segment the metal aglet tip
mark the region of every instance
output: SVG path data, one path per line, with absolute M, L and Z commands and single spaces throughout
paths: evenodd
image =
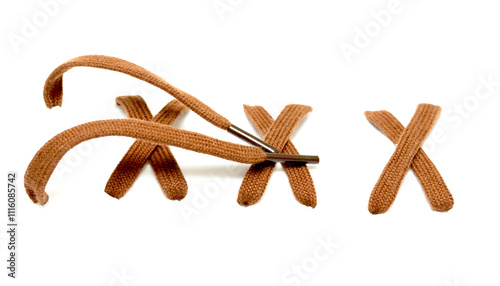
M 266 153 L 266 159 L 267 161 L 278 162 L 282 163 L 283 162 L 299 162 L 309 164 L 318 164 L 319 162 L 319 157 L 314 155 L 300 155 L 290 154 L 270 153 Z

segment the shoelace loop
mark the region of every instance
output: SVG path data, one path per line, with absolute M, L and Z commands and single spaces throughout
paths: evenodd
M 300 120 L 311 108 L 298 105 L 288 105 L 285 109 L 295 110 L 284 121 L 279 117 L 265 138 L 280 144 L 280 148 L 276 148 L 267 142 L 245 132 L 238 136 L 259 147 L 241 145 L 224 141 L 191 131 L 183 130 L 170 126 L 177 117 L 187 109 L 191 109 L 205 119 L 216 126 L 234 133 L 234 130 L 241 130 L 200 101 L 192 96 L 174 87 L 156 75 L 136 65 L 117 58 L 102 56 L 82 56 L 66 62 L 54 70 L 47 80 L 44 89 L 44 99 L 49 108 L 62 105 L 62 79 L 64 73 L 74 67 L 81 66 L 100 68 L 121 72 L 143 80 L 168 92 L 177 99 L 169 103 L 154 118 L 143 99 L 137 96 L 118 97 L 117 102 L 131 118 L 94 121 L 79 125 L 62 132 L 51 139 L 36 153 L 25 173 L 25 188 L 32 201 L 39 204 L 46 204 L 48 197 L 45 188 L 52 173 L 66 152 L 81 142 L 95 138 L 107 136 L 125 136 L 138 139 L 130 148 L 116 168 L 106 186 L 106 192 L 116 198 L 122 197 L 130 187 L 146 162 L 150 162 L 166 196 L 170 199 L 182 199 L 186 195 L 187 185 L 181 171 L 168 146 L 174 146 L 197 152 L 215 156 L 232 161 L 254 165 L 268 161 L 284 162 L 290 166 L 291 161 L 302 169 L 306 163 L 319 163 L 319 157 L 301 155 L 294 149 L 284 148 L 289 136 Z M 291 184 L 297 199 L 305 205 L 316 206 L 314 186 L 308 191 L 301 192 Z M 281 151 L 290 149 L 290 152 L 269 153 L 263 150 Z M 288 136 L 281 138 L 282 132 L 288 133 Z M 302 170 L 295 174 L 307 174 Z M 302 199 L 303 195 L 310 199 Z M 260 122 L 258 118 L 253 122 Z

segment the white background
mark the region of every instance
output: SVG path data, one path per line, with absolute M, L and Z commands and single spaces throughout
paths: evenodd
M 8 278 L 4 265 L 7 258 L 5 230 L 1 232 L 1 285 L 18 285 L 426 285 L 500 285 L 499 180 L 500 87 L 495 86 L 487 98 L 478 99 L 475 93 L 483 78 L 500 81 L 499 7 L 496 1 L 377 0 L 373 1 L 161 1 L 60 1 L 48 11 L 38 1 L 3 1 L 0 6 L 1 36 L 1 174 L 5 181 L 7 170 L 18 171 L 19 227 L 18 280 Z M 126 117 L 113 101 L 119 95 L 141 94 L 156 114 L 172 97 L 129 76 L 97 69 L 77 68 L 66 74 L 63 108 L 46 109 L 42 96 L 43 83 L 52 70 L 70 58 L 87 54 L 103 54 L 122 58 L 152 70 L 176 86 L 192 94 L 244 129 L 253 130 L 243 112 L 242 104 L 263 105 L 275 118 L 287 103 L 307 104 L 315 108 L 293 135 L 293 141 L 302 154 L 319 154 L 322 162 L 310 168 L 317 190 L 318 204 L 315 210 L 301 205 L 294 199 L 282 167 L 276 168 L 261 202 L 245 209 L 235 202 L 246 166 L 176 148 L 172 148 L 191 189 L 183 202 L 169 201 L 163 195 L 150 166 L 145 168 L 129 193 L 119 201 L 102 192 L 109 176 L 134 139 L 118 137 L 98 139 L 73 149 L 60 163 L 67 171 L 51 178 L 47 188 L 51 200 L 43 207 L 31 203 L 22 186 L 22 176 L 33 155 L 49 138 L 72 126 L 94 120 Z M 386 214 L 373 216 L 367 211 L 368 196 L 395 147 L 364 118 L 363 111 L 388 109 L 406 126 L 419 102 L 439 104 L 444 110 L 425 147 L 455 197 L 455 207 L 447 213 L 433 213 L 413 173 L 408 173 L 393 206 Z M 174 126 L 237 142 L 234 138 L 188 111 Z M 0 197 L 2 225 L 6 223 L 6 194 Z M 334 241 L 335 249 L 326 253 L 320 241 Z M 350 45 L 358 50 L 347 58 L 341 47 Z M 37 29 L 23 36 L 28 21 Z M 300 278 L 290 272 L 298 266 L 304 274 Z M 383 22 L 377 24 L 375 15 L 388 15 Z M 219 13 L 213 4 L 230 9 Z M 187 209 L 196 209 L 190 216 L 182 212 Z M 322 250 L 319 263 L 314 255 Z M 367 29 L 370 35 L 360 42 Z

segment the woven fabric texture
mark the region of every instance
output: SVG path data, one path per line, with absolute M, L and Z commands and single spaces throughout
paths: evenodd
M 366 118 L 391 140 L 396 145 L 396 149 L 384 169 L 371 194 L 368 209 L 373 214 L 378 214 L 386 212 L 392 204 L 396 196 L 402 181 L 410 166 L 421 183 L 427 198 L 433 210 L 442 212 L 450 210 L 453 206 L 453 198 L 438 170 L 421 148 L 425 140 L 438 118 L 441 110 L 439 106 L 428 104 L 419 104 L 415 113 L 410 122 L 406 128 L 388 111 L 369 111 L 365 112 Z
M 136 140 L 129 149 L 113 172 L 105 188 L 106 193 L 118 199 L 124 196 L 131 186 L 148 160 L 153 169 L 163 191 L 167 198 L 174 200 L 181 200 L 186 196 L 188 187 L 185 179 L 169 147 L 164 145 L 157 145 L 146 141 Z M 123 108 L 129 117 L 171 125 L 181 114 L 187 110 L 186 106 L 176 100 L 169 102 L 157 115 L 153 117 L 145 101 L 139 96 L 121 96 L 116 99 L 117 104 Z
M 265 141 L 278 148 L 278 153 L 295 154 L 300 154 L 289 139 L 298 124 L 306 114 L 313 110 L 311 107 L 303 105 L 287 105 L 275 121 L 268 112 L 261 106 L 252 106 L 244 105 L 245 114 L 263 137 Z M 240 188 L 237 200 L 240 205 L 248 206 L 257 203 L 263 195 L 272 172 L 276 164 L 275 162 L 264 162 L 252 165 L 245 175 L 243 182 Z M 316 194 L 314 184 L 306 164 L 286 162 L 282 164 L 289 179 L 290 184 L 295 197 L 301 204 L 312 207 L 316 207 Z
M 238 202 L 243 205 L 250 205 L 259 200 L 263 193 L 275 164 L 268 164 L 266 153 L 258 147 L 241 145 L 216 139 L 199 133 L 174 128 L 170 125 L 186 110 L 190 109 L 217 127 L 227 130 L 231 127 L 231 123 L 195 97 L 174 87 L 155 74 L 137 65 L 117 58 L 97 55 L 88 55 L 75 58 L 64 63 L 55 69 L 46 80 L 44 88 L 44 99 L 47 107 L 61 106 L 63 93 L 63 74 L 75 67 L 92 67 L 121 72 L 149 83 L 169 93 L 176 98 L 165 106 L 154 118 L 145 102 L 140 96 L 120 96 L 115 100 L 125 111 L 130 118 L 95 121 L 79 125 L 62 132 L 51 139 L 36 153 L 25 173 L 24 182 L 26 191 L 33 202 L 44 205 L 49 199 L 45 189 L 47 184 L 58 163 L 69 150 L 81 142 L 95 138 L 107 136 L 125 136 L 137 139 L 128 150 L 113 172 L 105 187 L 105 192 L 116 198 L 121 198 L 126 194 L 144 166 L 149 161 L 167 199 L 182 200 L 187 195 L 187 183 L 169 147 L 174 146 L 206 154 L 241 163 L 252 164 L 239 192 Z M 275 122 L 262 107 L 253 107 L 245 106 L 245 112 L 268 143 L 275 144 L 278 149 L 285 154 L 299 154 L 288 138 L 305 115 L 311 111 L 311 107 L 300 105 L 287 105 Z M 305 164 L 293 163 L 283 163 L 294 193 L 298 201 L 307 206 L 316 206 L 316 195 L 312 179 Z
M 63 89 L 63 74 L 74 67 L 89 67 L 105 69 L 124 73 L 149 83 L 165 91 L 170 94 L 190 109 L 209 122 L 222 129 L 227 130 L 231 126 L 231 122 L 224 117 L 220 115 L 198 99 L 187 93 L 173 86 L 157 75 L 135 64 L 118 58 L 100 55 L 85 55 L 70 60 L 57 67 L 49 76 L 45 82 L 44 91 L 44 99 L 46 104 L 49 108 L 62 105 Z
M 76 126 L 60 133 L 47 142 L 34 156 L 25 173 L 24 182 L 27 193 L 35 203 L 44 204 L 48 201 L 48 196 L 45 191 L 45 187 L 51 175 L 62 158 L 70 149 L 82 142 L 95 138 L 109 136 L 125 136 L 143 140 L 156 145 L 168 145 L 206 154 L 241 163 L 252 164 L 266 161 L 266 153 L 261 149 L 257 147 L 241 145 L 217 139 L 198 133 L 175 128 L 161 123 L 132 118 L 130 119 L 115 119 L 95 121 Z

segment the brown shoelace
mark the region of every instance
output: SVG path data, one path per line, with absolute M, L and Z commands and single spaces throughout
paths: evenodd
M 89 67 L 105 69 L 123 73 L 147 82 L 169 93 L 187 107 L 212 124 L 250 143 L 262 148 L 268 152 L 275 152 L 276 148 L 235 126 L 227 119 L 219 114 L 195 97 L 173 86 L 157 75 L 135 64 L 118 58 L 100 55 L 85 55 L 69 60 L 58 67 L 50 74 L 45 83 L 43 96 L 47 107 L 62 106 L 63 86 L 63 77 L 64 73 L 75 67 Z
M 64 154 L 79 143 L 91 139 L 106 136 L 126 136 L 138 139 L 131 147 L 113 173 L 106 187 L 106 192 L 114 197 L 121 198 L 127 191 L 148 159 L 153 166 L 158 179 L 166 196 L 171 199 L 181 199 L 186 195 L 187 185 L 177 164 L 168 147 L 170 145 L 206 154 L 241 163 L 254 164 L 272 161 L 295 165 L 300 169 L 307 163 L 319 163 L 317 156 L 298 155 L 296 151 L 287 154 L 266 152 L 264 150 L 280 151 L 279 149 L 266 142 L 248 134 L 235 126 L 197 99 L 188 94 L 177 89 L 149 71 L 123 60 L 102 56 L 84 56 L 68 61 L 54 70 L 47 80 L 44 89 L 44 97 L 48 108 L 62 104 L 62 74 L 74 66 L 88 66 L 108 69 L 122 72 L 146 81 L 174 95 L 179 100 L 170 102 L 157 116 L 153 117 L 147 106 L 140 97 L 119 97 L 117 101 L 131 118 L 95 121 L 76 126 L 57 135 L 46 143 L 36 154 L 30 163 L 25 174 L 25 189 L 34 203 L 45 204 L 49 198 L 44 189 L 52 173 Z M 170 124 L 187 108 L 191 109 L 213 124 L 243 138 L 259 147 L 241 145 L 220 140 L 201 134 L 171 127 Z M 277 119 L 285 125 L 271 128 L 272 132 L 266 135 L 270 138 L 278 137 L 277 143 L 287 142 L 289 136 L 300 120 L 294 117 L 304 117 L 300 111 L 311 107 L 292 105 L 295 111 L 286 116 L 288 122 Z M 315 206 L 315 191 L 313 186 L 305 191 L 300 192 L 300 188 L 294 188 L 294 192 L 301 203 Z M 306 174 L 302 171 L 292 173 L 288 169 L 286 174 Z M 307 170 L 308 177 L 303 182 L 311 181 Z M 258 124 L 266 124 L 257 119 Z
M 147 82 L 167 92 L 186 106 L 212 124 L 222 129 L 226 130 L 232 125 L 230 121 L 217 113 L 207 105 L 191 95 L 173 86 L 157 75 L 139 66 L 124 60 L 118 58 L 100 55 L 85 55 L 69 60 L 58 67 L 50 74 L 45 83 L 44 90 L 44 99 L 46 104 L 49 108 L 62 105 L 63 87 L 63 77 L 64 73 L 75 67 L 91 67 L 111 70 L 123 73 Z
M 247 116 L 263 137 L 265 141 L 278 148 L 278 151 L 289 154 L 299 154 L 295 147 L 289 139 L 293 131 L 304 116 L 312 110 L 311 107 L 302 105 L 287 105 L 275 121 L 264 108 L 257 106 L 249 106 L 245 105 L 244 109 Z M 276 163 L 268 161 L 252 165 L 246 174 L 240 188 L 237 201 L 241 205 L 249 206 L 254 204 L 260 200 L 263 194 Z M 307 166 L 303 163 L 285 162 L 282 164 L 289 179 L 290 184 L 295 197 L 301 204 L 312 207 L 316 207 L 316 194 L 313 182 Z
M 186 196 L 188 187 L 183 175 L 168 146 L 156 145 L 145 141 L 137 140 L 129 149 L 114 171 L 107 184 L 105 191 L 110 195 L 116 198 L 122 198 L 130 188 L 148 159 L 152 167 L 167 199 L 180 200 Z M 280 152 L 291 154 L 300 154 L 289 139 L 293 131 L 304 116 L 312 110 L 310 107 L 302 105 L 287 105 L 275 122 L 263 107 L 245 105 L 244 110 L 250 120 L 263 136 L 265 141 L 277 147 Z M 152 121 L 170 125 L 174 122 L 177 117 L 185 111 L 186 107 L 176 100 L 169 103 L 153 118 L 144 100 L 139 96 L 123 96 L 116 99 L 117 103 L 125 110 L 129 117 Z M 248 206 L 254 204 L 260 200 L 276 163 L 268 161 L 252 165 L 243 180 L 237 200 L 240 205 Z M 313 181 L 306 165 L 302 163 L 283 162 L 282 164 L 289 178 L 293 193 L 298 201 L 307 206 L 316 207 L 316 195 Z
M 169 147 L 164 145 L 159 145 L 140 140 L 136 140 L 121 160 L 109 179 L 105 188 L 105 192 L 118 199 L 124 196 L 130 188 L 144 166 L 148 160 L 151 165 L 166 197 L 172 200 L 181 200 L 186 196 L 188 187 L 185 179 Z M 121 96 L 116 99 L 117 104 L 123 108 L 129 117 L 149 121 L 170 125 L 188 108 L 176 100 L 169 102 L 157 115 L 153 117 L 145 101 L 139 96 Z
M 386 111 L 365 112 L 366 118 L 391 140 L 396 145 L 396 149 L 384 169 L 371 194 L 368 209 L 373 214 L 378 214 L 386 212 L 394 201 L 400 186 L 405 175 L 410 167 L 412 168 L 423 188 L 426 196 L 433 210 L 443 212 L 451 209 L 454 203 L 453 198 L 438 170 L 421 148 L 424 141 L 432 129 L 439 116 L 441 107 L 429 104 L 419 104 L 413 117 L 406 128 L 390 113 Z

